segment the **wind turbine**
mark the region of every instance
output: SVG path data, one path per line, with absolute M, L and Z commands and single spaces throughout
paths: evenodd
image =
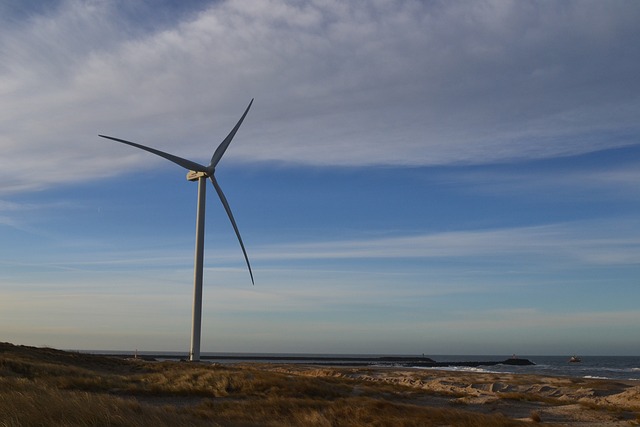
M 253 98 L 242 116 L 232 130 L 216 149 L 208 166 L 203 165 L 153 148 L 125 140 L 104 135 L 98 136 L 139 148 L 164 158 L 188 170 L 187 181 L 198 181 L 198 195 L 196 225 L 196 239 L 194 269 L 194 290 L 191 346 L 189 356 L 190 361 L 200 361 L 200 349 L 202 302 L 202 290 L 204 247 L 205 208 L 206 200 L 206 183 L 207 177 L 211 181 L 223 205 L 232 225 L 242 250 L 248 268 L 252 283 L 254 283 L 253 275 L 247 254 L 235 220 L 225 196 L 215 177 L 215 169 L 246 116 L 253 102 Z

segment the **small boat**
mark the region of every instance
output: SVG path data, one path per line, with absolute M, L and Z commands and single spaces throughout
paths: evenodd
M 582 361 L 580 357 L 574 355 L 569 359 L 569 363 L 581 363 Z

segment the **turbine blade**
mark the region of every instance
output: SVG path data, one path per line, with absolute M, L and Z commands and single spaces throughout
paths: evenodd
M 209 167 L 214 169 L 224 154 L 234 136 L 239 128 L 252 105 L 254 99 L 252 99 L 241 118 L 240 119 L 232 130 L 217 148 L 212 157 Z
M 210 179 L 220 199 L 231 222 L 239 242 L 244 255 L 245 260 L 250 274 L 252 283 L 255 285 L 251 267 L 243 242 L 241 237 L 236 223 L 230 208 L 227 200 L 222 190 L 214 176 L 209 176 Z
M 207 168 L 204 166 L 197 163 L 162 151 L 139 144 L 125 140 L 117 138 L 104 135 L 97 135 L 101 137 L 112 140 L 136 147 L 146 151 L 150 152 L 166 159 L 188 170 L 193 170 L 199 172 L 207 172 Z

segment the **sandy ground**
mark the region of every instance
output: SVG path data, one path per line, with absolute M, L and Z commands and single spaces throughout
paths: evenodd
M 339 368 L 296 365 L 271 365 L 263 368 L 295 375 L 320 377 L 324 376 L 348 378 L 401 385 L 425 392 L 420 400 L 424 405 L 433 406 L 451 405 L 482 413 L 500 413 L 513 419 L 533 421 L 538 418 L 543 423 L 567 426 L 600 426 L 604 427 L 640 425 L 640 381 L 621 381 L 526 375 L 475 373 L 397 368 Z

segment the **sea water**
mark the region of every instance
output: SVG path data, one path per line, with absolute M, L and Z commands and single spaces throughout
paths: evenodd
M 583 356 L 580 363 L 569 363 L 569 357 L 563 356 L 523 356 L 517 356 L 529 360 L 536 364 L 528 366 L 500 365 L 481 367 L 456 367 L 434 368 L 447 370 L 504 373 L 564 376 L 583 378 L 640 381 L 640 357 L 634 356 Z M 491 361 L 504 360 L 505 356 L 470 356 L 448 355 L 446 356 L 431 356 L 431 358 L 439 362 L 480 361 Z

